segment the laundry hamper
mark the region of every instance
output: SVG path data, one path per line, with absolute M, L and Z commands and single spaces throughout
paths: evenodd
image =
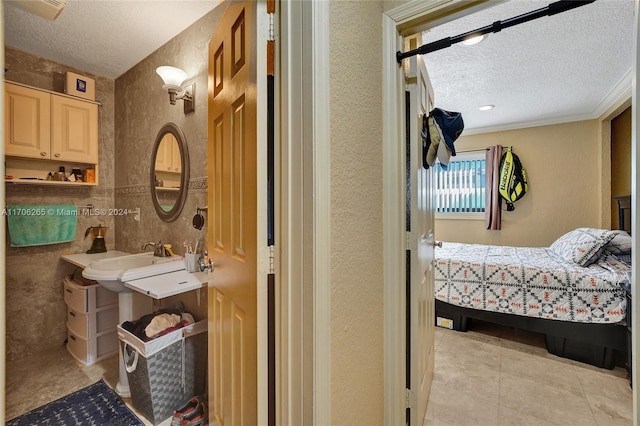
M 119 325 L 118 334 L 126 367 L 133 407 L 142 415 L 155 425 L 164 421 L 172 415 L 174 410 L 182 406 L 193 396 L 206 394 L 206 358 L 207 344 L 206 321 L 200 321 L 187 327 L 182 328 L 145 343 Z

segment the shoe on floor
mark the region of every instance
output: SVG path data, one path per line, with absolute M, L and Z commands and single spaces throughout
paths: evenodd
M 198 397 L 193 397 L 183 406 L 177 410 L 175 410 L 171 422 L 171 426 L 181 426 L 182 419 L 187 415 L 193 413 L 196 409 L 200 401 Z
M 182 418 L 181 426 L 201 426 L 206 424 L 206 408 L 204 402 L 199 402 L 195 410 L 190 413 Z

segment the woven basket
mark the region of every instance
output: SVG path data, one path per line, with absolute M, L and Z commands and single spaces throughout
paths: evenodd
M 120 327 L 118 327 L 121 348 L 125 362 L 133 407 L 146 418 L 155 425 L 164 421 L 172 415 L 174 410 L 182 406 L 193 396 L 206 394 L 207 338 L 206 321 L 201 321 L 191 326 L 180 329 L 159 338 L 146 343 Z

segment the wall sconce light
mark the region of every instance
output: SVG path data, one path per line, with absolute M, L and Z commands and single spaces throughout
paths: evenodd
M 178 68 L 170 66 L 161 66 L 156 69 L 156 73 L 163 79 L 164 84 L 162 87 L 168 91 L 171 105 L 175 105 L 177 100 L 183 99 L 184 103 L 184 113 L 186 114 L 195 111 L 195 82 L 183 88 L 181 85 L 183 81 L 187 78 L 186 72 Z

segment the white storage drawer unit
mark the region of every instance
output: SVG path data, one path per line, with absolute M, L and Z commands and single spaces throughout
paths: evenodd
M 77 283 L 69 277 L 65 277 L 64 282 L 65 293 L 64 296 L 65 304 L 77 312 L 87 313 L 92 306 L 95 309 L 100 309 L 106 307 L 111 307 L 118 304 L 118 298 L 117 293 L 110 291 L 99 285 L 85 286 Z
M 67 327 L 68 331 L 67 348 L 76 359 L 86 365 L 90 365 L 100 360 L 116 354 L 118 350 L 117 326 L 118 322 L 118 300 L 117 293 L 105 289 L 97 284 L 87 286 L 79 284 L 69 277 L 64 277 L 64 299 L 67 306 Z
M 114 324 L 118 324 L 118 309 L 113 308 L 100 310 L 95 313 L 95 325 L 91 323 L 94 317 L 87 313 L 78 312 L 69 307 L 67 309 L 67 325 L 69 329 L 79 336 L 89 336 L 89 330 L 95 329 L 97 334 L 114 330 Z

